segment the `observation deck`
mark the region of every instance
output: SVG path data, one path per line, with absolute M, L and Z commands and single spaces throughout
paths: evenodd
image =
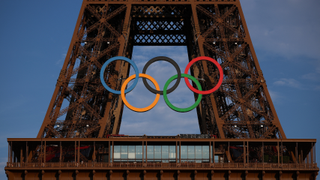
M 259 178 L 268 177 L 272 179 L 299 177 L 303 179 L 315 178 L 319 169 L 316 163 L 315 145 L 316 139 L 216 139 L 207 135 L 150 136 L 139 136 L 111 135 L 106 138 L 73 138 L 53 139 L 45 138 L 41 139 L 35 138 L 8 138 L 9 147 L 8 162 L 5 169 L 7 174 L 11 173 L 25 178 L 38 176 L 44 179 L 55 176 L 60 177 L 118 177 L 144 177 L 147 179 L 154 177 L 170 176 L 175 178 L 182 177 L 211 177 L 211 179 L 217 177 L 230 177 L 234 178 L 253 177 Z

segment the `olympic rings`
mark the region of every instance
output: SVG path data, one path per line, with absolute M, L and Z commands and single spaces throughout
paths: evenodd
M 213 59 L 209 57 L 202 56 L 196 58 L 189 62 L 186 68 L 184 73 L 181 73 L 179 67 L 175 61 L 169 58 L 161 56 L 160 57 L 156 57 L 147 62 L 143 69 L 143 73 L 139 73 L 138 69 L 135 63 L 131 60 L 125 57 L 118 56 L 108 59 L 103 65 L 100 72 L 100 79 L 104 87 L 110 92 L 114 94 L 121 94 L 121 97 L 125 105 L 130 109 L 137 112 L 144 112 L 149 110 L 153 108 L 157 103 L 162 94 L 166 103 L 170 108 L 176 111 L 181 112 L 186 112 L 190 111 L 199 105 L 203 95 L 212 93 L 218 89 L 221 85 L 223 80 L 223 72 L 221 67 L 219 63 Z M 207 60 L 215 64 L 219 71 L 219 80 L 216 86 L 210 90 L 202 91 L 201 85 L 197 79 L 191 75 L 187 74 L 192 64 L 201 60 Z M 135 74 L 126 79 L 122 85 L 120 91 L 113 90 L 105 83 L 104 78 L 104 73 L 107 65 L 116 60 L 123 60 L 129 62 L 133 67 L 135 71 Z M 154 102 L 150 105 L 144 108 L 137 108 L 130 105 L 125 98 L 125 94 L 129 92 L 134 89 L 138 82 L 139 77 L 143 77 L 143 82 L 147 89 L 156 95 Z M 180 82 L 181 77 L 183 77 L 187 86 L 188 86 L 190 90 L 194 92 L 199 94 L 197 99 L 195 103 L 191 106 L 187 108 L 180 108 L 176 107 L 169 102 L 167 95 L 176 89 Z M 152 63 L 161 60 L 166 61 L 170 63 L 174 66 L 177 71 L 177 74 L 168 79 L 164 87 L 163 91 L 161 91 L 159 86 L 155 79 L 150 76 L 145 74 L 147 69 Z M 147 83 L 146 78 L 148 79 L 155 85 L 156 89 L 154 89 Z M 188 78 L 192 80 L 197 86 L 198 90 L 193 87 L 188 80 Z M 176 83 L 171 88 L 167 90 L 168 86 L 175 79 L 177 79 Z M 128 83 L 135 78 L 134 82 L 129 88 L 125 89 Z
M 175 90 L 178 86 L 180 82 L 181 78 L 181 71 L 178 65 L 175 61 L 170 58 L 162 56 L 158 56 L 160 57 L 156 57 L 148 61 L 145 65 L 142 72 L 144 74 L 146 74 L 146 71 L 149 66 L 153 63 L 157 61 L 163 60 L 168 62 L 172 64 L 175 68 L 177 72 L 178 77 L 176 82 L 173 87 L 170 88 L 167 92 L 168 94 Z M 163 91 L 157 91 L 150 86 L 149 85 L 147 82 L 145 78 L 143 78 L 143 82 L 147 89 L 152 92 L 152 93 L 157 94 L 163 95 Z
M 105 82 L 104 79 L 104 73 L 107 66 L 107 65 L 116 60 L 123 60 L 129 62 L 133 67 L 135 71 L 136 76 L 139 76 L 139 72 L 137 67 L 135 63 L 131 60 L 125 57 L 120 56 L 116 56 L 111 58 L 107 61 L 105 63 L 102 67 L 100 73 L 100 79 L 102 83 L 103 86 L 110 92 L 114 94 L 122 94 L 120 93 L 122 92 L 111 89 Z M 131 86 L 130 88 L 126 89 L 125 93 L 127 93 L 134 89 L 138 82 L 138 78 L 136 78 L 134 82 Z
M 215 64 L 217 67 L 219 71 L 219 80 L 216 86 L 210 90 L 204 91 L 198 90 L 193 87 L 192 86 L 186 77 L 184 78 L 186 83 L 190 90 L 196 93 L 206 95 L 206 94 L 210 94 L 217 90 L 221 85 L 223 80 L 223 72 L 222 68 L 218 62 L 213 59 L 209 57 L 203 56 L 199 57 L 198 57 L 189 62 L 189 64 L 187 65 L 184 73 L 187 74 L 189 69 L 190 69 L 191 65 L 196 62 L 202 60 L 207 60 Z
M 190 111 L 196 107 L 197 107 L 200 102 L 202 98 L 202 94 L 199 94 L 196 102 L 191 106 L 187 108 L 178 108 L 171 104 L 168 99 L 166 90 L 168 86 L 173 80 L 178 78 L 178 75 L 175 75 L 170 78 L 169 79 L 165 84 L 163 91 L 163 96 L 166 103 L 170 108 L 176 111 L 181 112 L 186 112 Z M 202 90 L 201 86 L 198 80 L 194 77 L 188 74 L 181 74 L 181 77 L 189 78 L 194 82 L 195 82 L 197 86 L 200 91 Z
M 130 105 L 127 101 L 125 97 L 125 91 L 124 91 L 127 84 L 134 78 L 138 79 L 135 74 L 126 79 L 121 87 L 121 96 L 124 103 L 128 108 L 134 111 L 139 112 L 144 112 L 149 110 L 153 108 L 157 103 L 160 97 L 160 94 L 157 94 L 155 99 L 153 103 L 150 105 L 144 108 L 136 108 Z M 156 89 L 157 90 L 159 91 L 160 89 L 158 84 L 155 80 L 155 79 L 150 76 L 146 74 L 141 74 L 140 72 L 139 77 L 143 77 L 148 79 L 155 85 Z

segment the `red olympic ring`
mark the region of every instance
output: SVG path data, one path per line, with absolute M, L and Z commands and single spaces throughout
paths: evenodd
M 192 86 L 188 80 L 188 78 L 184 77 L 186 84 L 190 90 L 196 93 L 204 95 L 212 93 L 218 89 L 221 85 L 223 81 L 223 72 L 222 68 L 218 62 L 213 59 L 209 57 L 203 56 L 199 56 L 201 57 L 198 57 L 189 62 L 187 66 L 186 67 L 184 74 L 188 74 L 188 72 L 192 64 L 198 61 L 203 60 L 207 60 L 215 64 L 219 71 L 219 76 L 220 74 L 219 80 L 216 86 L 213 88 L 209 90 L 205 91 L 201 91 L 196 89 Z

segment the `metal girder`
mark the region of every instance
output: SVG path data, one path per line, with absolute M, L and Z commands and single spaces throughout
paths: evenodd
M 221 138 L 286 138 L 276 114 L 254 51 L 244 19 L 239 1 L 217 1 L 213 2 L 183 1 L 178 2 L 168 1 L 161 3 L 137 1 L 133 4 L 128 0 L 117 3 L 110 1 L 88 1 L 84 0 L 67 56 L 59 77 L 56 88 L 38 137 L 105 137 L 109 134 L 117 134 L 120 129 L 123 105 L 121 97 L 108 92 L 101 84 L 99 75 L 102 64 L 108 59 L 114 56 L 122 56 L 131 57 L 133 45 L 187 45 L 190 60 L 199 56 L 208 56 L 217 60 L 223 69 L 224 79 L 222 84 L 218 91 L 204 97 L 197 109 L 200 130 L 202 134 L 214 134 Z M 195 77 L 206 80 L 201 82 L 203 89 L 210 89 L 218 82 L 219 72 L 213 64 L 202 61 L 191 67 L 191 72 Z M 127 77 L 129 72 L 129 63 L 117 61 L 110 64 L 105 71 L 105 81 L 111 88 L 119 90 L 122 83 L 122 79 Z
M 5 170 L 8 178 L 38 179 L 67 178 L 77 179 L 88 178 L 94 179 L 105 178 L 145 179 L 149 178 L 168 179 L 186 177 L 193 179 L 213 179 L 217 178 L 236 179 L 259 178 L 263 179 L 288 178 L 297 179 L 301 176 L 315 179 L 319 170 L 315 161 L 315 140 L 291 140 L 286 138 L 273 105 L 251 41 L 241 8 L 239 0 L 168 0 L 164 1 L 160 0 L 147 1 L 143 0 L 84 0 L 80 12 L 68 52 L 57 82 L 56 87 L 43 122 L 36 139 L 9 139 L 8 162 Z M 202 135 L 186 136 L 132 136 L 118 135 L 121 123 L 123 104 L 121 97 L 107 91 L 101 84 L 100 75 L 102 64 L 112 57 L 117 56 L 131 57 L 134 45 L 187 45 L 189 60 L 201 56 L 207 56 L 216 59 L 223 69 L 224 78 L 221 86 L 216 92 L 204 96 L 197 109 L 198 121 Z M 201 80 L 202 89 L 207 90 L 213 88 L 219 79 L 218 69 L 211 63 L 202 60 L 191 67 L 191 74 Z M 130 69 L 129 63 L 122 61 L 114 61 L 105 69 L 104 80 L 111 89 L 119 90 Z M 132 162 L 130 158 L 126 161 L 115 162 L 114 153 L 115 143 L 123 145 L 136 145 L 142 148 L 142 160 Z M 150 162 L 147 148 L 151 143 L 166 146 L 175 144 L 176 159 L 162 159 L 158 162 Z M 189 163 L 181 158 L 181 147 L 192 144 L 206 146 L 208 150 L 206 160 L 199 163 L 194 159 Z M 215 156 L 223 158 L 216 163 Z
M 223 126 L 223 132 L 219 131 L 219 136 L 223 135 L 227 138 L 285 138 L 285 136 L 278 119 L 276 118 L 275 111 L 271 111 L 273 105 L 267 94 L 266 89 L 263 85 L 265 82 L 257 61 L 254 55 L 253 48 L 248 33 L 245 32 L 246 27 L 243 16 L 238 12 L 241 11 L 239 4 L 229 5 L 214 4 L 209 7 L 205 5 L 197 5 L 197 13 L 201 37 L 200 35 L 198 42 L 202 43 L 203 55 L 212 57 L 220 62 L 224 71 L 224 82 L 219 90 L 212 94 L 214 97 L 210 99 L 212 104 L 216 104 L 219 116 L 216 121 Z M 217 72 L 212 74 L 216 81 L 205 82 L 208 84 L 217 82 Z M 202 78 L 206 76 L 206 72 L 198 76 Z M 204 71 L 207 65 L 203 64 L 201 67 Z M 263 131 L 257 130 L 257 124 Z M 272 128 L 276 125 L 276 129 Z
M 99 75 L 102 64 L 111 57 L 117 55 L 120 47 L 119 36 L 121 36 L 122 28 L 121 24 L 119 25 L 118 20 L 125 17 L 125 13 L 126 5 L 95 5 L 83 3 L 72 41 L 63 67 L 60 74 L 54 95 L 49 107 L 47 114 L 37 137 L 97 137 L 101 127 L 100 120 L 104 117 L 105 107 L 114 102 L 116 98 L 108 93 L 101 84 Z M 106 71 L 107 81 L 112 84 L 117 78 L 118 72 L 114 70 L 115 64 L 111 64 Z

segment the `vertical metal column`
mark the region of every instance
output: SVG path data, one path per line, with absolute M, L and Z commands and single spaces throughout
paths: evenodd
M 54 138 L 100 138 L 119 133 L 123 109 L 122 98 L 105 90 L 100 81 L 99 74 L 103 63 L 113 56 L 125 56 L 131 58 L 133 45 L 187 45 L 190 58 L 201 56 L 206 56 L 216 59 L 223 68 L 224 79 L 221 87 L 215 92 L 205 96 L 197 109 L 200 132 L 204 134 L 213 134 L 221 138 L 286 138 L 273 105 L 250 38 L 239 1 L 217 1 L 204 3 L 196 1 L 167 1 L 159 4 L 158 0 L 135 4 L 134 0 L 128 0 L 115 3 L 110 1 L 94 1 L 84 0 L 80 12 L 76 26 L 65 61 L 63 66 L 51 101 L 42 125 L 37 137 Z M 219 75 L 217 68 L 206 61 L 201 61 L 191 67 L 191 72 L 198 78 L 205 79 L 201 84 L 204 89 L 211 89 L 217 82 Z M 130 65 L 122 61 L 118 61 L 106 67 L 105 76 L 106 83 L 112 88 L 118 90 L 121 86 L 123 79 L 127 77 Z M 179 28 L 173 30 L 170 21 L 178 24 Z M 68 107 L 61 109 L 63 103 L 69 103 Z M 166 37 L 166 42 L 155 39 Z M 174 38 L 184 39 L 178 42 Z M 144 38 L 142 43 L 138 37 Z M 151 24 L 156 21 L 161 24 Z M 193 28 L 192 33 L 189 28 Z

